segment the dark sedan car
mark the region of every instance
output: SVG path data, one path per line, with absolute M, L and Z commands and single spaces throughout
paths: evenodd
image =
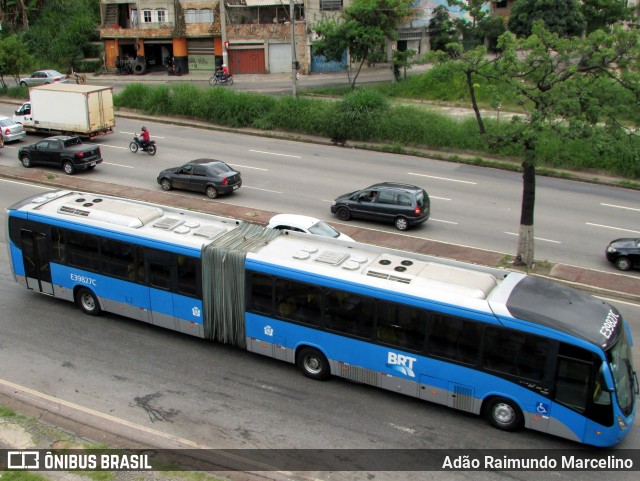
M 417 225 L 427 220 L 430 215 L 430 200 L 426 190 L 413 185 L 387 182 L 373 185 L 364 189 L 337 197 L 331 207 L 331 212 L 337 215 L 341 220 L 346 221 L 352 217 L 393 223 L 397 229 L 402 231 L 406 230 L 411 226 Z
M 617 268 L 623 271 L 629 270 L 632 268 L 640 268 L 640 238 L 621 238 L 615 240 L 610 243 L 606 250 L 606 256 L 609 261 L 615 264 Z
M 59 167 L 63 168 L 64 172 L 69 175 L 73 174 L 78 170 L 92 169 L 98 164 L 102 162 L 101 152 L 99 146 L 83 143 L 79 137 L 71 136 L 53 136 L 31 145 L 21 147 L 18 152 L 18 157 L 23 166 L 27 168 L 37 165 Z
M 174 188 L 188 190 L 205 193 L 210 198 L 215 199 L 218 195 L 230 193 L 240 188 L 242 184 L 241 174 L 222 161 L 210 159 L 198 159 L 187 163 L 179 167 L 172 168 L 161 171 L 157 177 L 157 181 L 166 192 Z

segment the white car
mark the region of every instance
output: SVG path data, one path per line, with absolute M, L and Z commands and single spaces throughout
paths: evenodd
M 26 135 L 22 125 L 16 121 L 8 117 L 0 116 L 0 136 L 3 140 L 5 142 L 15 141 L 23 139 Z
M 338 231 L 325 222 L 315 218 L 303 215 L 289 214 L 278 214 L 271 218 L 267 227 L 273 229 L 286 230 L 305 233 L 354 242 L 350 237 Z

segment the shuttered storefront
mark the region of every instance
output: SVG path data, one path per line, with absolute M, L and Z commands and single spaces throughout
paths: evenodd
M 214 38 L 206 38 L 204 39 L 188 39 L 187 43 L 188 61 L 189 71 L 199 71 L 204 70 L 211 71 L 215 71 L 215 63 Z
M 232 48 L 228 51 L 229 65 L 230 72 L 234 74 L 262 74 L 266 73 L 265 64 L 265 55 L 264 48 L 257 48 L 253 47 L 249 48 L 239 48 Z
M 292 71 L 292 59 L 291 44 L 279 44 L 273 43 L 268 45 L 269 51 L 269 73 L 287 73 Z

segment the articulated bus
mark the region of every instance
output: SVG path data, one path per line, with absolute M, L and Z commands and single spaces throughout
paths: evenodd
M 615 307 L 579 291 L 538 277 L 358 243 L 294 233 L 284 233 L 246 222 L 115 197 L 68 191 L 56 191 L 24 200 L 7 209 L 7 241 L 14 279 L 28 289 L 74 302 L 88 315 L 110 312 L 296 364 L 306 377 L 322 380 L 334 375 L 480 415 L 498 429 L 515 430 L 524 427 L 596 446 L 613 446 L 630 432 L 636 409 L 637 379 L 633 368 L 629 327 Z

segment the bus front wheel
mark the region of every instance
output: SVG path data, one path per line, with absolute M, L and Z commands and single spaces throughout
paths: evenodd
M 296 362 L 297 366 L 306 377 L 317 380 L 326 380 L 330 375 L 330 366 L 325 356 L 317 349 L 309 347 L 305 347 L 300 350 L 297 355 Z
M 523 424 L 523 416 L 522 412 L 517 404 L 509 399 L 497 397 L 490 400 L 485 411 L 487 420 L 491 425 L 499 429 L 507 431 L 515 431 L 521 428 Z
M 101 310 L 98 299 L 95 295 L 90 289 L 84 288 L 79 288 L 76 294 L 76 303 L 81 310 L 86 314 L 93 316 L 99 315 Z

